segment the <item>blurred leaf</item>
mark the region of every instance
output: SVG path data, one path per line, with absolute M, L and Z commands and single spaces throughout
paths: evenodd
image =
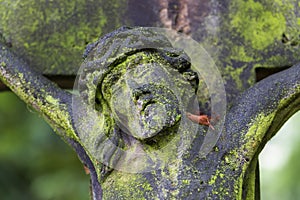
M 282 200 L 283 199 L 300 199 L 300 181 L 299 183 L 300 175 L 299 171 L 300 167 L 300 162 L 299 158 L 300 152 L 300 131 L 299 127 L 300 117 L 300 112 L 298 112 L 288 120 L 285 124 L 276 135 L 275 137 L 271 139 L 266 146 L 260 156 L 261 178 L 261 189 L 262 199 Z M 278 150 L 282 152 L 285 159 L 280 159 L 282 156 L 279 155 Z
M 11 92 L 0 93 L 0 194 L 1 200 L 45 200 L 53 199 L 62 200 L 89 199 L 89 176 L 84 173 L 83 167 L 76 155 L 69 146 L 64 143 L 52 130 L 41 117 L 30 109 Z

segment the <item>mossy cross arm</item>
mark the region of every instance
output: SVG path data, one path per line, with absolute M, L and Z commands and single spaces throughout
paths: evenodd
M 27 64 L 17 57 L 5 46 L 0 44 L 0 80 L 5 84 L 17 95 L 27 104 L 31 106 L 43 115 L 43 116 L 57 133 L 62 136 L 63 139 L 71 138 L 78 142 L 76 135 L 71 122 L 70 112 L 71 112 L 70 106 L 71 104 L 71 94 L 61 89 L 56 85 L 44 77 L 40 74 L 32 70 Z
M 220 150 L 220 163 L 216 170 L 215 175 L 211 177 L 211 182 L 213 187 L 212 196 L 218 195 L 219 199 L 222 195 L 222 199 L 232 199 L 234 195 L 237 199 L 254 199 L 255 197 L 254 172 L 259 153 L 267 142 L 279 129 L 296 111 L 300 110 L 300 63 L 289 69 L 269 77 L 259 82 L 247 90 L 235 101 L 233 106 L 226 116 L 226 121 L 224 133 L 219 141 L 217 145 Z
M 72 108 L 71 110 L 72 101 L 71 94 L 61 89 L 55 84 L 41 75 L 41 74 L 34 71 L 23 61 L 16 56 L 6 47 L 0 43 L 0 80 L 7 86 L 28 105 L 31 106 L 40 113 L 60 137 L 73 148 L 84 165 L 89 169 L 91 177 L 91 187 L 93 191 L 93 195 L 94 199 L 98 200 L 101 196 L 102 191 L 97 179 L 97 177 L 94 166 L 88 155 L 82 146 L 78 137 L 77 137 L 75 129 L 72 122 Z

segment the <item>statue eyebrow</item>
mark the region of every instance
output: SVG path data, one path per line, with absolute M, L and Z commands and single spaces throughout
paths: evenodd
M 157 57 L 161 57 L 163 61 L 167 64 L 167 66 L 179 72 L 187 81 L 191 82 L 198 79 L 197 73 L 191 70 L 191 64 L 189 58 L 183 51 L 179 50 L 168 50 L 146 49 L 142 50 L 135 53 L 144 53 L 149 56 Z M 129 69 L 133 68 L 137 66 L 142 59 L 148 63 L 154 62 L 152 59 L 148 59 L 140 55 L 129 54 L 128 56 L 118 61 L 114 64 L 118 64 L 114 68 L 108 71 L 104 76 L 102 80 L 99 84 L 100 87 L 103 92 L 108 92 L 110 87 L 119 80 L 119 79 L 123 74 L 123 68 Z M 111 80 L 106 80 L 109 78 Z M 126 62 L 126 64 L 122 63 Z
M 106 75 L 103 79 L 103 80 L 99 85 L 102 90 L 103 91 L 108 92 L 112 85 L 118 81 L 122 75 L 121 71 L 113 70 L 114 71 L 110 71 L 110 73 L 106 74 Z M 115 72 L 116 71 L 118 72 Z M 114 73 L 111 73 L 112 72 Z

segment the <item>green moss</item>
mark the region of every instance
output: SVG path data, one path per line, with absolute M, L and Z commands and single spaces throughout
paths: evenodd
M 59 99 L 56 99 L 49 95 L 47 95 L 45 99 L 47 100 L 45 101 L 49 101 L 47 102 L 53 105 L 56 106 L 60 105 L 59 104 Z
M 252 163 L 249 168 L 248 171 L 248 176 L 243 180 L 246 181 L 245 187 L 247 188 L 246 192 L 247 192 L 246 196 L 246 200 L 251 200 L 255 199 L 256 195 L 255 191 L 256 185 L 255 187 L 256 180 L 254 179 L 258 178 L 256 176 L 256 167 L 260 167 L 256 165 L 258 164 L 257 159 L 254 160 L 256 161 L 252 161 Z
M 216 171 L 214 175 L 212 175 L 208 183 L 211 185 L 216 185 L 217 183 L 218 187 L 211 193 L 218 195 L 218 197 L 222 199 L 223 195 L 225 200 L 226 198 L 230 192 L 227 184 L 228 184 L 225 172 L 228 171 L 234 171 L 238 169 L 242 166 L 244 167 L 246 164 L 243 157 L 243 152 L 241 152 L 237 150 L 232 150 L 225 155 L 223 161 L 222 159 L 221 164 L 223 167 L 217 170 Z M 233 196 L 230 197 L 233 199 L 241 199 L 242 195 L 242 186 L 244 179 L 244 173 L 246 169 L 247 168 L 243 168 L 244 170 L 238 178 L 234 180 L 234 186 L 233 184 L 234 191 Z
M 18 73 L 19 78 L 22 79 L 24 78 L 24 74 L 22 73 Z
M 242 66 L 244 67 L 237 68 L 233 68 L 233 67 L 228 65 L 223 71 L 223 72 L 225 75 L 225 79 L 231 79 L 233 80 L 235 84 L 235 88 L 239 90 L 239 91 L 243 91 L 245 88 L 244 84 L 243 86 L 243 81 L 241 75 L 244 71 L 247 66 L 247 65 Z
M 83 0 L 67 1 L 48 1 L 44 0 L 40 1 L 34 0 L 20 1 L 12 0 L 0 0 L 0 30 L 4 37 L 12 42 L 13 47 L 16 52 L 29 60 L 32 66 L 39 70 L 49 74 L 53 73 L 60 74 L 76 74 L 82 60 L 81 56 L 87 44 L 93 42 L 105 32 L 110 31 L 120 26 L 121 17 L 126 10 L 124 8 L 126 7 L 125 0 L 116 1 L 94 0 L 87 1 Z
M 249 166 L 249 162 L 244 159 L 247 157 L 252 158 L 257 150 L 258 147 L 270 125 L 275 115 L 274 113 L 266 115 L 260 112 L 255 118 L 249 125 L 250 128 L 247 131 L 243 146 L 239 148 L 239 152 L 235 151 L 231 151 L 227 158 L 225 156 L 225 162 L 230 161 L 229 165 L 233 170 L 234 167 L 239 168 L 239 165 L 242 165 L 242 172 L 238 179 L 235 182 L 234 188 L 235 188 L 236 199 L 240 199 L 242 196 L 242 185 L 247 181 L 247 185 L 248 189 L 247 198 L 250 199 L 252 198 L 249 198 L 255 196 L 254 191 L 255 193 L 255 185 L 250 184 L 255 184 L 254 177 L 256 175 L 250 174 L 247 180 L 245 180 L 245 175 L 247 170 Z
M 255 191 L 255 165 L 256 161 L 251 159 L 251 162 L 247 161 L 246 158 L 257 159 L 253 158 L 257 152 L 260 146 L 263 138 L 265 138 L 268 131 L 271 133 L 276 130 L 270 130 L 270 127 L 276 115 L 276 111 L 269 113 L 265 113 L 265 111 L 261 111 L 263 112 L 256 114 L 253 119 L 246 127 L 249 127 L 245 134 L 244 143 L 239 149 L 239 151 L 234 151 L 229 152 L 229 154 L 225 156 L 224 160 L 226 164 L 225 167 L 229 167 L 231 168 L 235 166 L 235 164 L 237 168 L 242 162 L 242 172 L 238 179 L 235 182 L 234 186 L 237 196 L 236 200 L 242 197 L 242 185 L 244 184 L 247 189 L 246 199 L 253 199 Z M 288 99 L 284 99 L 280 101 L 278 105 L 277 104 L 278 109 L 284 108 L 291 103 L 289 97 Z M 299 92 L 300 87 L 295 88 L 295 93 Z M 213 177 L 211 181 L 213 183 L 216 178 Z M 217 170 L 216 176 L 220 177 L 220 176 Z M 250 162 L 252 164 L 249 169 Z M 246 174 L 246 170 L 248 173 L 250 174 Z M 297 102 L 293 102 L 294 103 L 298 104 Z M 245 179 L 245 175 L 247 176 Z M 230 161 L 230 163 L 227 162 Z
M 187 180 L 189 179 L 185 180 L 182 180 L 182 183 L 188 185 L 190 184 L 191 180 Z
M 231 59 L 233 59 L 239 61 L 246 62 L 250 62 L 254 61 L 258 59 L 257 56 L 259 56 L 254 54 L 250 51 L 252 50 L 248 51 L 247 50 L 244 46 L 233 46 L 231 54 Z M 250 54 L 252 53 L 253 55 Z
M 229 165 L 230 161 L 228 156 L 226 156 L 224 157 L 225 163 L 228 163 Z
M 219 180 L 220 178 L 222 182 L 221 183 L 217 189 L 218 190 L 214 190 L 213 189 L 212 194 L 217 195 L 218 195 L 218 198 L 222 199 L 222 197 L 227 196 L 229 193 L 229 189 L 226 185 L 226 181 L 224 178 L 222 181 L 222 177 L 223 179 L 225 175 L 218 170 L 217 170 L 215 174 L 215 175 L 212 176 L 209 182 L 209 185 L 215 185 L 218 178 L 218 181 L 221 181 Z M 232 196 L 233 199 L 237 199 L 236 198 Z
M 107 179 L 103 184 L 102 187 L 104 192 L 103 195 L 103 199 L 124 199 L 144 200 L 146 196 L 147 197 L 150 197 L 154 199 L 158 199 L 154 196 L 152 187 L 148 182 L 148 180 L 144 178 L 141 174 L 129 174 L 114 171 Z
M 244 38 L 246 42 L 251 44 L 252 48 L 258 50 L 262 50 L 274 43 L 275 40 L 279 40 L 286 28 L 286 23 L 284 15 L 280 12 L 276 12 L 273 6 L 273 10 L 268 9 L 268 7 L 259 2 L 252 0 L 236 0 L 231 6 L 230 12 L 231 20 L 230 25 L 231 23 L 232 28 L 236 29 L 239 34 Z
M 25 102 L 44 115 L 45 118 L 56 132 L 60 135 L 62 135 L 64 139 L 66 136 L 74 139 L 78 142 L 78 139 L 71 123 L 71 118 L 66 105 L 60 103 L 59 99 L 54 98 L 52 93 L 47 91 L 48 88 L 40 88 L 40 84 L 39 80 L 35 77 L 30 77 L 33 75 L 28 72 L 28 75 L 17 71 L 15 75 L 11 71 L 4 75 L 0 77 L 2 82 L 11 88 L 11 90 L 15 93 Z M 5 63 L 1 61 L 1 67 L 7 67 Z M 18 67 L 16 66 L 8 66 L 11 68 L 8 71 Z
M 219 148 L 216 146 L 215 145 L 214 150 L 215 152 L 219 152 Z
M 215 184 L 216 181 L 219 174 L 218 175 L 218 171 L 210 180 L 208 183 L 210 184 L 208 185 L 211 185 Z
M 262 139 L 264 136 L 274 118 L 275 114 L 276 113 L 271 113 L 267 115 L 264 114 L 264 113 L 260 113 L 255 117 L 255 121 L 251 122 L 251 124 L 247 133 L 245 136 L 245 140 L 247 141 L 245 149 L 248 149 L 254 152 L 258 145 L 262 140 Z

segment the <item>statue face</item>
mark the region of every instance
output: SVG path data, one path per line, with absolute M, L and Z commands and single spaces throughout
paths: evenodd
M 150 138 L 167 129 L 176 125 L 180 120 L 182 113 L 180 96 L 182 95 L 178 90 L 178 82 L 185 86 L 190 84 L 183 78 L 181 74 L 170 66 L 167 66 L 158 62 L 147 62 L 140 64 L 127 64 L 126 67 L 106 76 L 103 82 L 102 88 L 102 93 L 109 105 L 114 119 L 122 131 L 138 139 L 143 139 Z
M 167 80 L 170 75 L 163 67 L 156 63 L 152 63 L 150 64 L 144 64 L 138 65 L 131 69 L 127 69 L 125 73 L 111 88 L 112 93 L 111 94 L 110 104 L 113 116 L 120 128 L 126 133 L 140 139 L 150 138 L 167 128 L 173 126 L 178 122 L 180 118 L 179 103 L 176 96 L 172 90 L 172 86 Z

